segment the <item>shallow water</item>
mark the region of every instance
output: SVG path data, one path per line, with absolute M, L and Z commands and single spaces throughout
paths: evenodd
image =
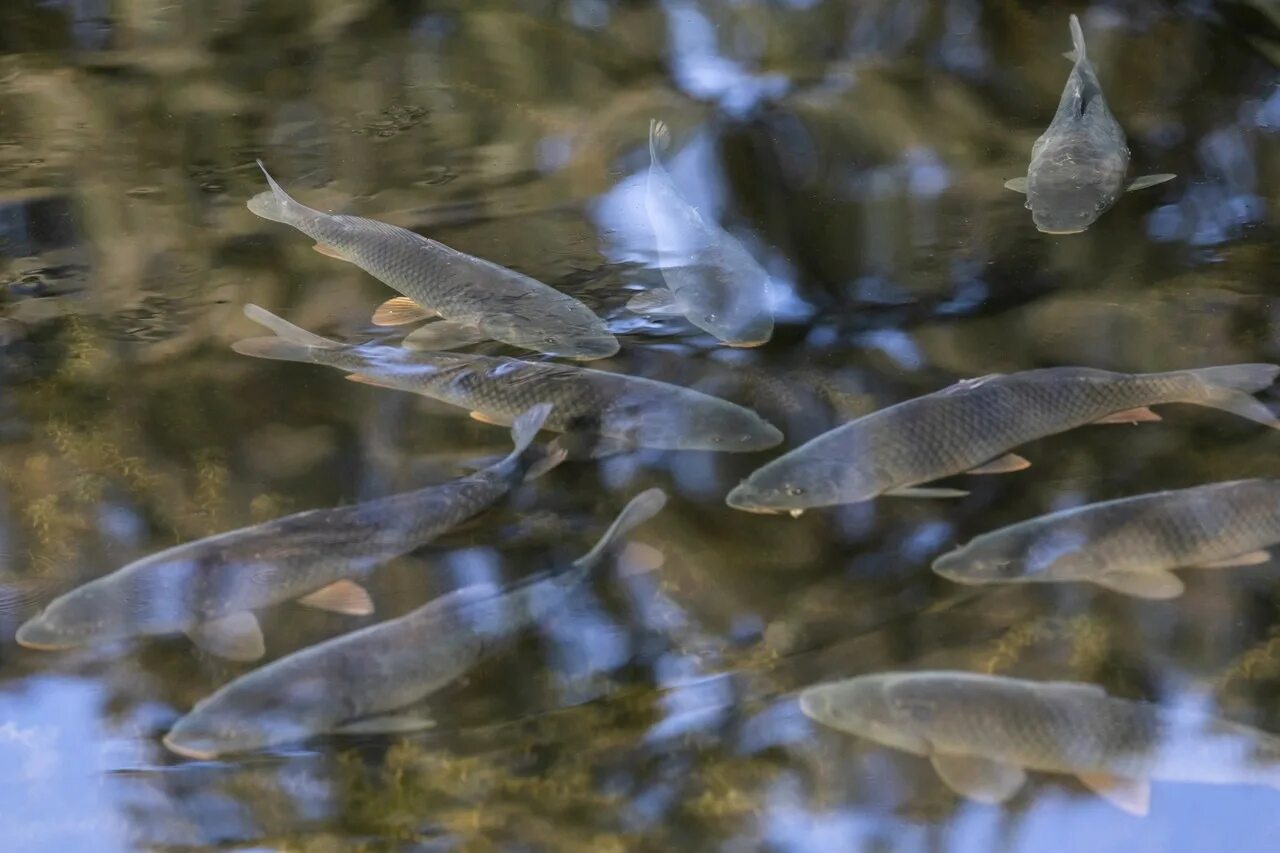
M 689 385 L 756 409 L 797 444 L 854 415 L 988 373 L 1067 364 L 1141 371 L 1280 359 L 1273 188 L 1280 173 L 1280 17 L 1247 3 L 820 2 L 399 2 L 13 2 L 0 4 L 0 566 L 17 600 L 0 619 L 0 813 L 8 849 L 517 849 L 1040 850 L 1240 850 L 1269 850 L 1280 827 L 1280 791 L 1157 782 L 1149 818 L 1120 813 L 1067 778 L 1039 775 L 1005 807 L 979 806 L 950 794 L 923 760 L 816 726 L 798 712 L 794 691 L 818 680 L 926 666 L 1095 682 L 1118 695 L 1207 708 L 1234 720 L 1280 732 L 1280 568 L 1182 573 L 1189 593 L 1170 603 L 1130 600 L 1090 586 L 958 588 L 927 570 L 935 555 L 986 530 L 1065 506 L 1217 480 L 1280 475 L 1276 434 L 1213 410 L 1167 406 L 1164 423 L 1084 428 L 1019 448 L 1034 467 L 1008 476 L 963 478 L 960 502 L 887 499 L 788 518 L 745 515 L 722 505 L 729 487 L 775 454 L 642 453 L 560 467 L 471 524 L 371 577 L 377 616 L 356 619 L 284 604 L 260 613 L 270 659 L 411 608 L 467 580 L 514 580 L 581 555 L 631 495 L 656 484 L 673 500 L 633 537 L 666 553 L 659 570 L 612 565 L 563 612 L 426 705 L 437 727 L 409 737 L 324 738 L 264 754 L 193 763 L 167 753 L 159 737 L 200 698 L 251 667 L 208 657 L 183 637 L 130 641 L 56 654 L 19 649 L 12 632 L 42 599 L 167 546 L 300 510 L 365 500 L 457 475 L 464 460 L 506 451 L 507 432 L 406 394 L 349 383 L 327 368 L 244 359 L 227 345 L 259 331 L 240 311 L 254 301 L 316 332 L 359 341 L 384 335 L 368 318 L 391 291 L 358 269 L 315 254 L 301 234 L 250 215 L 243 202 L 263 187 L 257 157 L 305 204 L 393 221 L 571 292 L 609 320 L 624 348 L 600 367 Z M 650 117 L 672 126 L 670 170 L 692 202 L 738 237 L 771 273 L 778 300 L 775 338 L 761 349 L 725 349 L 678 319 L 639 318 L 622 307 L 633 292 L 660 282 L 642 201 Z M 1067 14 L 1081 13 L 1107 98 L 1130 138 L 1134 173 L 1178 172 L 1178 181 L 1125 197 L 1087 233 L 1043 236 L 1002 180 L 1024 173 L 1031 143 L 1051 118 L 1066 74 Z

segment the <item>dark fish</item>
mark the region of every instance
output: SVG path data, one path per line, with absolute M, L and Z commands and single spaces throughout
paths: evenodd
M 483 470 L 450 482 L 355 505 L 308 511 L 170 548 L 137 561 L 60 596 L 17 630 L 17 642 L 30 649 L 57 650 L 136 636 L 186 633 L 207 651 L 236 660 L 253 660 L 263 655 L 263 637 L 253 610 L 294 598 L 310 606 L 357 615 L 373 612 L 367 592 L 348 578 L 422 546 L 492 505 L 523 479 L 533 464 L 544 470 L 556 461 L 531 444 L 551 408 L 541 404 L 522 415 L 511 429 L 516 445 L 510 456 Z
M 730 493 L 728 504 L 739 509 L 764 512 L 792 511 L 867 500 L 883 494 L 924 497 L 948 497 L 966 494 L 954 490 L 920 489 L 915 486 L 959 473 L 1002 473 L 1028 467 L 1028 461 L 1008 452 L 1026 442 L 1092 423 L 1129 423 L 1161 419 L 1146 407 L 1170 403 L 1186 403 L 1221 409 L 1277 429 L 1280 425 L 1268 408 L 1248 394 L 1271 386 L 1280 368 L 1269 364 L 1246 364 L 1150 374 L 1128 374 L 1085 368 L 1052 368 L 967 380 L 940 391 L 874 412 L 821 435 L 760 468 Z
M 1012 797 L 1025 783 L 1025 770 L 1074 775 L 1089 788 L 1129 812 L 1146 814 L 1151 780 L 1211 784 L 1280 786 L 1280 737 L 1204 714 L 1166 710 L 1154 704 L 1112 698 L 1096 685 L 1068 682 L 1041 682 L 960 672 L 937 671 L 875 674 L 814 686 L 802 691 L 799 704 L 806 715 L 822 724 L 929 759 L 945 784 L 962 796 L 984 803 L 1000 803 Z
M 755 451 L 781 443 L 781 432 L 753 412 L 729 402 L 693 390 L 652 380 L 568 365 L 467 354 L 422 352 L 375 345 L 349 346 L 314 335 L 252 304 L 245 308 L 247 316 L 276 332 L 279 337 L 242 340 L 233 345 L 237 352 L 258 357 L 323 364 L 348 372 L 354 381 L 413 392 L 469 410 L 475 419 L 504 426 L 535 401 L 555 404 L 544 428 L 566 433 L 598 436 L 597 454 L 641 447 L 684 450 Z
M 1148 175 L 1135 180 L 1126 187 L 1124 181 L 1129 163 L 1129 152 L 1123 131 L 1106 104 L 1096 73 L 1087 56 L 1083 33 L 1074 13 L 1069 19 L 1074 50 L 1068 56 L 1074 63 L 1055 115 L 1050 125 L 1034 144 L 1027 176 L 1006 181 L 1005 187 L 1025 194 L 1037 228 L 1044 233 L 1061 235 L 1081 232 L 1099 218 L 1123 192 L 1145 188 L 1173 179 L 1173 174 Z
M 1280 482 L 1269 480 L 1243 480 L 1151 494 L 1087 505 L 1039 517 L 975 537 L 970 543 L 938 558 L 932 568 L 940 575 L 964 584 L 1090 582 L 1133 596 L 1158 599 L 1174 598 L 1182 593 L 1185 585 L 1170 570 L 1189 567 L 1214 568 L 1259 564 L 1270 559 L 1265 549 L 1280 542 Z
M 262 167 L 272 190 L 255 195 L 248 203 L 249 210 L 264 218 L 290 225 L 316 240 L 316 249 L 323 254 L 351 262 L 405 296 L 387 301 L 374 316 L 375 323 L 394 326 L 438 315 L 443 319 L 418 330 L 439 349 L 492 339 L 539 352 L 585 360 L 612 356 L 620 347 L 604 322 L 581 302 L 521 273 L 461 252 L 397 226 L 361 217 L 328 214 L 302 206 L 287 195 Z
M 295 742 L 323 733 L 386 733 L 420 729 L 431 725 L 424 717 L 394 712 L 451 684 L 534 622 L 556 612 L 631 529 L 655 515 L 665 503 L 665 493 L 654 488 L 634 497 L 593 549 L 566 569 L 503 591 L 489 583 L 463 587 L 398 618 L 346 634 L 284 657 L 234 680 L 195 705 L 164 738 L 165 747 L 183 756 L 203 759 Z
M 768 273 L 732 235 L 704 217 L 680 195 L 659 157 L 659 149 L 669 143 L 669 132 L 663 123 L 655 120 L 650 123 L 649 143 L 651 162 L 646 188 L 646 208 L 655 236 L 659 265 L 667 287 L 641 293 L 628 303 L 628 308 L 638 313 L 683 315 L 693 324 L 730 346 L 751 347 L 766 343 L 773 333 L 773 317 Z

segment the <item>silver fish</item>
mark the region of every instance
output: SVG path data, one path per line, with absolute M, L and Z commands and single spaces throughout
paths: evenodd
M 313 334 L 253 304 L 245 308 L 246 315 L 277 333 L 278 337 L 245 339 L 232 345 L 237 352 L 258 357 L 323 364 L 345 371 L 354 381 L 413 392 L 469 410 L 473 419 L 505 426 L 517 414 L 538 401 L 554 404 L 544 428 L 565 433 L 596 436 L 594 450 L 598 455 L 641 447 L 680 450 L 752 451 L 775 446 L 783 440 L 780 431 L 751 411 L 716 397 L 666 383 L 570 365 L 467 354 L 422 352 L 377 345 L 348 346 Z
M 180 545 L 142 559 L 63 594 L 18 629 L 17 642 L 31 649 L 59 650 L 131 637 L 186 633 L 205 650 L 234 660 L 255 660 L 264 653 L 262 632 L 252 610 L 295 598 L 312 607 L 357 615 L 373 612 L 366 590 L 348 578 L 421 546 L 491 506 L 524 478 L 532 464 L 545 470 L 555 461 L 531 443 L 551 408 L 545 404 L 532 408 L 518 419 L 512 430 L 516 446 L 510 455 L 490 467 L 454 481 L 355 505 L 308 511 Z
M 473 343 L 492 338 L 518 347 L 585 361 L 614 355 L 620 347 L 604 322 L 581 302 L 530 277 L 485 260 L 471 256 L 397 226 L 362 217 L 328 214 L 302 206 L 285 193 L 263 168 L 271 189 L 255 196 L 247 203 L 250 210 L 262 218 L 290 225 L 316 240 L 316 249 L 323 254 L 351 262 L 404 295 L 384 303 L 374 315 L 375 324 L 398 325 L 438 315 L 444 320 L 426 325 L 420 332 L 435 341 L 438 348 Z
M 969 543 L 936 559 L 932 570 L 944 577 L 963 584 L 1089 582 L 1129 595 L 1152 599 L 1166 599 L 1180 596 L 1185 586 L 1170 570 L 1189 567 L 1218 568 L 1259 564 L 1270 559 L 1265 549 L 1280 542 L 1280 482 L 1272 480 L 1243 480 L 1150 494 L 1087 505 L 1049 514 L 977 536 Z
M 807 716 L 825 725 L 929 759 L 944 783 L 962 796 L 984 803 L 1005 802 L 1024 785 L 1027 770 L 1076 775 L 1085 786 L 1131 813 L 1146 814 L 1152 781 L 1280 786 L 1280 737 L 1207 715 L 1170 710 L 1148 703 L 1114 698 L 1095 685 L 1070 682 L 1041 682 L 960 672 L 928 671 L 869 675 L 810 687 L 800 694 L 800 707 Z
M 667 287 L 648 291 L 631 299 L 626 307 L 638 313 L 680 315 L 729 346 L 756 347 L 769 340 L 774 329 L 768 274 L 737 240 L 713 222 L 708 222 L 681 196 L 661 162 L 659 152 L 669 141 L 669 131 L 661 121 L 650 122 L 649 144 L 651 160 L 646 189 L 645 205 L 656 241 L 659 263 Z
M 395 712 L 451 684 L 535 622 L 561 609 L 565 602 L 631 529 L 655 515 L 667 500 L 661 489 L 652 489 L 633 498 L 593 549 L 566 569 L 504 590 L 487 583 L 467 586 L 432 601 L 406 615 L 335 638 L 287 656 L 232 681 L 195 705 L 163 739 L 165 746 L 179 755 L 199 759 L 272 747 L 327 733 L 387 733 L 425 728 L 431 723 L 418 715 Z
M 1095 71 L 1087 56 L 1083 33 L 1077 17 L 1073 13 L 1069 19 L 1074 50 L 1068 56 L 1074 63 L 1052 123 L 1034 144 L 1026 177 L 1011 179 L 1004 186 L 1027 195 L 1026 205 L 1031 211 L 1036 227 L 1044 233 L 1059 235 L 1078 233 L 1089 227 L 1125 192 L 1148 187 L 1174 179 L 1173 173 L 1143 176 L 1124 186 L 1130 153 L 1122 129 L 1108 108 Z
M 953 498 L 966 492 L 949 489 L 915 488 L 920 484 L 961 473 L 1002 473 L 1026 468 L 1030 463 L 1009 451 L 1023 443 L 1092 423 L 1130 423 L 1160 419 L 1148 406 L 1170 403 L 1187 403 L 1221 409 L 1277 429 L 1280 425 L 1271 411 L 1248 394 L 1270 387 L 1280 368 L 1269 364 L 1247 364 L 1148 374 L 1128 374 L 1085 368 L 1052 368 L 966 380 L 941 391 L 881 409 L 821 435 L 760 468 L 728 495 L 729 506 L 749 511 L 776 512 L 858 502 L 882 495 Z

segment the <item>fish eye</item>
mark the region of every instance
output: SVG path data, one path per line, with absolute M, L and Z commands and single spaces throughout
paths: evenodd
M 553 344 L 557 343 L 557 339 L 554 337 L 543 337 L 543 343 L 549 344 Z
M 722 436 L 717 435 L 713 435 L 710 440 L 714 444 L 721 444 L 724 440 Z
M 717 318 L 714 313 L 709 313 L 703 316 L 704 322 L 714 322 Z
M 786 486 L 785 491 L 786 495 L 794 497 L 805 494 L 805 489 L 797 486 Z

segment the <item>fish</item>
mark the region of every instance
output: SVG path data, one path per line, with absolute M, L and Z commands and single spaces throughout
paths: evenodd
M 632 298 L 626 306 L 636 313 L 659 315 L 679 315 L 725 344 L 734 347 L 755 347 L 766 343 L 772 335 L 774 322 L 769 275 L 740 242 L 715 223 L 706 221 L 680 194 L 660 158 L 660 150 L 669 145 L 670 132 L 662 121 L 651 120 L 649 135 L 650 167 L 646 184 L 645 207 L 655 235 L 659 265 L 666 287 L 649 290 Z
M 957 671 L 922 671 L 873 674 L 812 686 L 799 693 L 801 712 L 823 725 L 928 759 L 943 782 L 962 797 L 993 805 L 1007 801 L 1025 784 L 1027 770 L 1075 776 L 1089 789 L 1132 814 L 1148 813 L 1151 781 L 1280 787 L 1280 738 L 1263 731 L 1209 715 L 1112 697 L 1097 685 L 1077 682 L 1035 681 Z
M 1138 423 L 1162 419 L 1149 406 L 1182 402 L 1224 410 L 1275 429 L 1280 427 L 1272 411 L 1249 394 L 1269 387 L 1280 372 L 1280 365 L 1240 364 L 1161 373 L 1131 374 L 1079 367 L 1060 367 L 967 379 L 945 389 L 881 409 L 822 434 L 759 468 L 729 493 L 727 503 L 738 510 L 798 513 L 810 508 L 866 501 L 880 495 L 941 498 L 965 496 L 966 491 L 918 487 L 922 484 L 960 473 L 988 474 L 1018 471 L 1031 465 L 1026 459 L 1008 451 L 1024 443 L 1092 423 Z
M 433 725 L 428 718 L 400 710 L 454 683 L 482 661 L 500 651 L 530 625 L 561 610 L 569 597 L 617 547 L 621 538 L 663 509 L 667 495 L 653 488 L 634 497 L 591 550 L 568 567 L 505 589 L 491 583 L 471 584 L 437 598 L 403 616 L 327 640 L 284 657 L 233 680 L 199 702 L 164 735 L 163 746 L 184 757 L 201 760 L 281 746 L 325 734 L 385 734 L 421 730 Z
M 1265 549 L 1280 542 L 1280 480 L 1251 479 L 1203 485 L 1086 505 L 1038 517 L 977 536 L 967 544 L 935 559 L 933 572 L 961 584 L 1089 582 L 1131 596 L 1156 600 L 1174 598 L 1184 593 L 1184 583 L 1170 571 L 1179 568 L 1222 568 L 1260 564 L 1271 559 Z
M 1147 188 L 1174 179 L 1177 175 L 1164 173 L 1144 176 L 1125 184 L 1130 154 L 1123 131 L 1108 107 L 1094 67 L 1088 58 L 1083 32 L 1076 14 L 1069 18 L 1073 49 L 1067 56 L 1074 63 L 1051 124 L 1035 142 L 1026 176 L 1007 181 L 1004 187 L 1026 195 L 1026 205 L 1038 230 L 1051 235 L 1068 235 L 1085 231 L 1125 192 Z
M 555 404 L 543 427 L 573 436 L 591 436 L 586 452 L 599 455 L 642 447 L 675 450 L 754 451 L 776 446 L 784 438 L 779 430 L 752 411 L 722 399 L 676 385 L 573 365 L 469 354 L 410 351 L 400 347 L 371 344 L 349 346 L 310 333 L 255 305 L 245 306 L 246 316 L 276 332 L 276 337 L 250 338 L 232 344 L 236 352 L 257 357 L 328 365 L 348 373 L 357 382 L 417 393 L 470 411 L 473 419 L 504 426 L 517 414 L 538 401 Z
M 537 466 L 543 472 L 559 461 L 531 442 L 550 412 L 549 404 L 531 407 L 513 426 L 514 451 L 497 463 L 460 479 L 353 505 L 307 511 L 179 545 L 141 559 L 64 593 L 17 629 L 16 642 L 29 649 L 55 651 L 134 637 L 185 633 L 205 651 L 237 661 L 254 661 L 264 654 L 263 635 L 253 611 L 292 598 L 307 606 L 352 615 L 369 615 L 374 606 L 366 590 L 350 578 L 426 544 L 493 505 Z
M 617 354 L 620 345 L 603 320 L 580 301 L 530 277 L 494 263 L 464 253 L 400 227 L 357 216 L 328 214 L 303 206 L 288 195 L 258 161 L 271 189 L 249 199 L 248 209 L 262 218 L 290 225 L 316 241 L 315 249 L 324 255 L 351 262 L 402 294 L 384 303 L 373 316 L 374 324 L 399 325 L 438 316 L 442 318 L 419 329 L 423 338 L 434 341 L 434 348 L 450 348 L 492 339 L 524 349 L 579 360 L 592 360 Z

